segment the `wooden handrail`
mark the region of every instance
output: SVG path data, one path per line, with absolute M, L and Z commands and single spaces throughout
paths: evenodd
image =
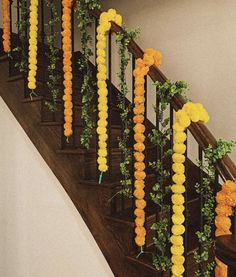
M 203 150 L 207 148 L 209 144 L 216 148 L 217 141 L 205 124 L 201 123 L 191 123 L 189 129 L 191 133 L 197 142 L 202 148 Z M 223 179 L 228 180 L 232 180 L 236 179 L 236 166 L 229 156 L 225 155 L 218 163 L 216 167 L 219 173 Z M 153 66 L 150 69 L 148 74 L 153 81 L 158 81 L 162 82 L 168 81 L 166 77 L 157 67 Z M 136 58 L 143 58 L 143 51 L 137 44 L 134 40 L 131 40 L 128 46 L 129 52 Z M 182 108 L 185 103 L 186 103 L 182 96 L 177 94 L 172 99 L 172 103 L 171 103 L 173 107 L 176 111 Z M 116 33 L 116 34 L 122 31 L 122 27 L 121 27 L 116 24 L 112 22 L 111 27 L 112 32 Z M 89 11 L 91 15 L 98 19 L 101 13 L 102 12 L 98 10 Z

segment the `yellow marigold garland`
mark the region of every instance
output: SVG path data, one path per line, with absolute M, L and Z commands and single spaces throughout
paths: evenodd
M 29 30 L 29 64 L 28 83 L 28 88 L 32 90 L 36 89 L 36 82 L 37 62 L 37 44 L 38 24 L 38 0 L 31 0 L 30 3 L 30 8 L 29 21 L 30 25 Z
M 62 22 L 62 29 L 63 27 L 62 36 L 63 60 L 64 82 L 63 80 L 64 88 L 64 93 L 63 97 L 64 105 L 64 134 L 67 138 L 71 136 L 73 132 L 72 127 L 72 120 L 73 122 L 72 116 L 73 112 L 72 107 L 73 109 L 72 96 L 72 64 L 71 60 L 72 56 L 71 49 L 72 49 L 71 34 L 71 9 L 73 4 L 73 0 L 62 0 L 63 9 Z
M 174 139 L 173 152 L 174 152 L 172 157 L 173 163 L 172 167 L 174 174 L 172 177 L 173 184 L 172 187 L 172 210 L 173 208 L 172 222 L 173 224 L 172 229 L 171 244 L 172 242 L 171 251 L 172 255 L 171 259 L 173 264 L 172 267 L 172 277 L 178 277 L 182 276 L 185 270 L 183 265 L 185 260 L 183 255 L 184 253 L 184 244 L 183 235 L 185 231 L 185 228 L 183 224 L 185 220 L 185 217 L 183 213 L 185 208 L 184 205 L 184 198 L 183 193 L 185 192 L 185 188 L 184 184 L 185 180 L 185 168 L 184 164 L 185 160 L 186 145 L 184 143 L 187 137 L 185 131 L 189 125 L 193 122 L 208 122 L 209 118 L 208 114 L 202 105 L 203 104 L 188 102 L 183 107 L 183 108 L 176 112 L 176 121 L 173 126 L 175 132 Z
M 136 143 L 134 145 L 134 156 L 135 160 L 134 167 L 135 186 L 134 195 L 136 199 L 135 203 L 136 207 L 134 213 L 136 217 L 135 222 L 135 234 L 136 232 L 135 242 L 138 246 L 142 247 L 145 243 L 146 231 L 144 226 L 145 218 L 145 214 L 144 209 L 146 205 L 144 198 L 145 194 L 144 190 L 145 186 L 145 179 L 146 175 L 145 170 L 145 164 L 144 162 L 145 156 L 143 152 L 145 149 L 145 134 L 144 136 L 145 128 L 144 122 L 145 104 L 145 91 L 144 86 L 145 80 L 144 78 L 148 73 L 150 66 L 155 65 L 158 67 L 160 66 L 162 57 L 161 53 L 151 48 L 144 50 L 143 60 L 140 58 L 136 60 L 136 65 L 133 74 L 135 78 L 135 87 L 134 92 L 135 96 L 134 101 L 134 115 L 133 120 L 134 124 L 134 139 Z
M 5 53 L 10 53 L 11 49 L 10 34 L 10 0 L 2 0 L 2 10 L 3 16 L 2 14 L 3 28 L 3 36 L 2 34 L 3 42 L 3 48 Z
M 229 217 L 233 214 L 233 209 L 236 205 L 236 181 L 231 181 L 229 180 L 224 183 L 220 192 L 217 193 L 216 198 L 217 205 L 215 210 L 216 212 L 216 216 L 215 221 L 216 231 L 215 233 L 216 237 L 219 236 L 224 235 L 231 234 L 230 227 L 231 229 L 231 221 Z M 227 277 L 227 267 L 224 263 L 217 259 L 216 258 L 216 262 L 217 264 L 215 270 L 215 276 L 218 277 Z
M 106 56 L 106 36 L 109 31 L 111 27 L 111 21 L 115 22 L 117 25 L 122 26 L 122 19 L 121 15 L 117 14 L 116 10 L 110 9 L 106 12 L 101 13 L 99 20 L 99 25 L 97 28 L 97 42 L 96 46 L 97 52 L 97 60 L 96 58 L 98 74 L 97 75 L 98 97 L 98 120 L 97 124 L 98 144 L 98 157 L 97 161 L 98 165 L 98 168 L 101 173 L 99 182 L 101 182 L 102 173 L 108 171 L 107 158 L 107 141 L 108 137 L 107 130 L 108 121 L 107 123 L 108 115 L 108 101 L 107 97 L 108 95 L 108 91 L 106 81 L 107 77 Z

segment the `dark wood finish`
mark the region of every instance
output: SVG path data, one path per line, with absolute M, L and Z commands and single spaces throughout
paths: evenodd
M 222 261 L 224 263 L 231 268 L 236 271 L 236 235 L 224 235 L 216 238 L 216 249 L 215 254 L 216 252 L 216 257 Z

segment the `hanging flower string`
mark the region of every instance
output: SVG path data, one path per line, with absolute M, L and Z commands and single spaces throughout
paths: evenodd
M 173 158 L 173 163 L 172 167 L 174 174 L 172 177 L 173 182 L 172 189 L 173 194 L 171 198 L 173 203 L 172 210 L 173 208 L 172 223 L 173 223 L 172 230 L 172 235 L 170 239 L 172 244 L 171 249 L 172 257 L 171 259 L 173 264 L 172 267 L 172 276 L 179 277 L 183 274 L 185 270 L 183 265 L 185 260 L 183 255 L 184 253 L 183 235 L 185 231 L 185 228 L 183 224 L 185 220 L 185 217 L 183 213 L 185 208 L 184 205 L 184 198 L 183 193 L 185 192 L 185 188 L 184 184 L 186 179 L 185 174 L 185 168 L 184 164 L 185 160 L 186 145 L 184 143 L 187 137 L 185 131 L 189 125 L 193 122 L 208 122 L 209 118 L 208 114 L 201 103 L 195 103 L 189 102 L 184 105 L 182 109 L 176 112 L 176 121 L 173 127 L 175 132 L 174 137 L 173 153 L 172 160 Z
M 73 0 L 63 0 L 62 3 L 63 6 L 62 25 L 63 30 L 62 33 L 63 63 L 64 79 L 63 83 L 64 85 L 64 93 L 63 97 L 64 105 L 64 134 L 67 138 L 67 140 L 73 134 L 72 125 L 72 116 L 73 112 L 72 107 L 73 109 L 72 96 L 72 64 L 71 60 L 72 56 L 71 49 L 72 49 L 71 34 L 71 9 L 73 4 Z
M 231 222 L 230 217 L 233 213 L 233 209 L 236 205 L 236 181 L 226 181 L 223 185 L 221 191 L 217 193 L 216 198 L 217 205 L 215 210 L 216 212 L 216 216 L 215 221 L 216 231 L 215 233 L 216 237 L 223 235 L 227 235 L 231 234 L 230 227 L 231 229 Z M 223 263 L 220 260 L 216 259 L 216 263 L 217 263 L 215 270 L 215 276 L 218 277 L 227 277 L 227 266 Z
M 135 181 L 134 185 L 135 185 L 134 195 L 136 199 L 135 202 L 136 209 L 135 209 L 134 213 L 136 217 L 135 222 L 135 234 L 136 232 L 135 242 L 137 246 L 141 247 L 141 253 L 144 253 L 142 248 L 145 244 L 146 230 L 144 226 L 145 220 L 145 214 L 144 209 L 146 205 L 146 201 L 144 199 L 145 194 L 144 190 L 145 186 L 145 179 L 146 175 L 145 170 L 145 162 L 144 164 L 145 157 L 144 153 L 145 147 L 145 127 L 144 122 L 145 104 L 145 92 L 144 85 L 145 81 L 144 77 L 148 74 L 150 66 L 154 65 L 158 67 L 160 66 L 162 57 L 161 53 L 151 48 L 144 50 L 143 60 L 140 58 L 136 60 L 136 65 L 133 74 L 135 78 L 134 101 L 134 110 L 133 108 L 134 115 L 133 120 L 134 124 L 134 138 L 135 142 L 134 147 L 134 155 L 135 161 L 134 166 L 135 170 L 134 173 Z
M 32 90 L 30 96 L 35 95 L 34 89 L 36 89 L 36 83 L 37 63 L 37 44 L 38 24 L 38 0 L 31 0 L 30 3 L 30 8 L 29 21 L 30 25 L 29 30 L 29 62 L 28 83 L 28 88 Z
M 2 7 L 3 19 L 2 17 L 3 25 L 3 36 L 2 34 L 3 42 L 3 49 L 6 54 L 7 52 L 9 56 L 10 54 L 11 49 L 10 34 L 10 1 L 8 0 L 2 0 Z
M 108 138 L 107 129 L 108 121 L 107 123 L 108 115 L 108 101 L 107 97 L 108 95 L 108 91 L 106 81 L 107 77 L 106 56 L 106 51 L 105 53 L 106 45 L 106 36 L 109 31 L 111 27 L 111 21 L 115 22 L 117 25 L 122 26 L 122 19 L 121 15 L 117 14 L 116 10 L 110 9 L 106 12 L 101 13 L 99 20 L 99 25 L 97 28 L 97 42 L 96 46 L 97 52 L 97 60 L 96 58 L 98 72 L 97 75 L 98 97 L 98 121 L 97 125 L 98 143 L 98 157 L 97 161 L 98 165 L 98 168 L 101 173 L 99 179 L 100 184 L 102 180 L 102 174 L 108 170 L 107 159 L 107 140 Z

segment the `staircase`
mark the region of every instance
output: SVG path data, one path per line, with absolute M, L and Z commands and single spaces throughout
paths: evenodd
M 61 94 L 58 104 L 58 110 L 54 112 L 49 111 L 45 105 L 45 100 L 50 101 L 50 93 L 47 88 L 47 71 L 48 61 L 44 51 L 38 51 L 38 65 L 37 82 L 39 95 L 32 98 L 26 86 L 26 78 L 16 70 L 15 65 L 17 58 L 9 59 L 1 50 L 0 66 L 0 94 L 10 109 L 68 194 L 89 228 L 110 266 L 115 276 L 119 277 L 134 276 L 150 277 L 159 276 L 170 276 L 168 272 L 157 272 L 152 265 L 150 254 L 143 255 L 137 260 L 137 249 L 134 244 L 134 228 L 133 201 L 117 193 L 120 189 L 120 175 L 119 164 L 121 160 L 121 153 L 118 147 L 117 137 L 122 134 L 122 126 L 117 103 L 117 96 L 119 92 L 115 86 L 108 79 L 110 111 L 109 130 L 110 135 L 109 146 L 109 172 L 105 175 L 102 184 L 98 184 L 98 172 L 96 163 L 97 153 L 97 139 L 95 129 L 91 147 L 88 151 L 82 148 L 80 142 L 80 136 L 82 128 L 81 121 L 81 73 L 78 67 L 78 60 L 81 53 L 73 52 L 73 96 L 74 110 L 73 137 L 67 142 L 63 134 L 63 108 L 62 99 L 63 86 L 62 81 L 58 83 Z M 194 184 L 201 181 L 201 173 L 199 169 L 191 160 L 187 158 L 186 165 L 187 170 L 186 193 L 187 208 L 186 233 L 186 271 L 185 276 L 193 276 L 196 269 L 193 258 L 193 251 L 198 248 L 198 242 L 195 233 L 201 221 L 201 200 L 195 191 Z M 199 156 L 209 144 L 216 145 L 216 140 L 203 123 L 192 123 L 189 129 L 198 144 Z M 155 205 L 147 198 L 148 203 L 146 210 L 146 229 L 148 230 L 145 251 L 150 253 L 153 249 L 153 243 L 152 238 L 154 234 L 150 227 L 158 218 L 159 214 Z M 217 165 L 218 172 L 223 180 L 236 178 L 236 167 L 229 157 L 225 156 Z M 149 75 L 153 81 L 166 82 L 166 78 L 156 67 L 152 67 Z M 133 60 L 142 56 L 143 52 L 135 42 L 131 41 L 128 48 L 132 55 Z M 173 111 L 183 107 L 184 101 L 180 96 L 175 96 L 170 106 L 173 121 Z M 148 143 L 146 152 L 147 162 L 156 159 L 158 150 Z M 150 170 L 147 175 L 146 183 L 147 189 L 147 197 L 156 179 L 155 174 Z M 157 127 L 146 118 L 147 133 Z M 57 65 L 58 72 L 62 77 L 62 57 Z M 112 22 L 112 31 L 117 33 L 122 29 Z M 17 34 L 12 34 L 12 43 L 18 45 Z M 100 11 L 94 11 L 90 13 L 98 20 Z M 48 49 L 42 39 L 39 49 Z M 96 74 L 96 66 L 91 64 L 92 71 Z M 217 190 L 219 183 L 217 178 L 215 185 Z M 94 113 L 95 120 L 98 114 Z M 132 140 L 129 145 L 132 147 Z

